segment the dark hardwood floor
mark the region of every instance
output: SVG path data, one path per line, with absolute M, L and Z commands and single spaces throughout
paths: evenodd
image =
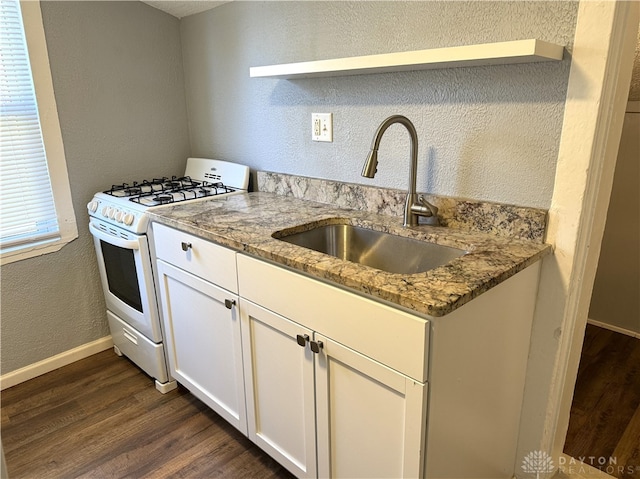
M 163 396 L 156 390 L 152 380 L 125 358 L 120 358 L 108 350 L 1 392 L 1 433 L 10 478 L 152 478 L 294 478 L 287 471 L 206 406 L 181 387 Z M 616 471 L 612 474 L 622 479 L 640 478 L 640 340 L 589 325 L 587 329 L 564 452 L 574 457 L 615 457 L 619 466 L 625 466 L 623 473 Z
M 164 395 L 156 390 L 152 380 L 126 359 L 117 357 L 111 349 L 3 391 L 1 395 L 1 434 L 10 478 L 142 478 L 289 478 L 294 477 L 215 413 L 181 387 Z
M 569 427 L 564 452 L 573 457 L 613 458 L 617 463 L 606 472 L 622 479 L 640 478 L 640 340 L 635 338 L 594 326 L 588 324 L 585 336 L 575 391 L 571 411 Z

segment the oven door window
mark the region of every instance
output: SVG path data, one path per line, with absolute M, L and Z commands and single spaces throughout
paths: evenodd
M 143 311 L 138 279 L 138 274 L 135 262 L 134 251 L 109 244 L 101 240 L 101 247 L 104 260 L 109 291 L 123 302 L 142 313 Z

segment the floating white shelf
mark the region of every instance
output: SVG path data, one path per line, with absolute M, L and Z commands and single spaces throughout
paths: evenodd
M 333 59 L 253 67 L 250 68 L 250 77 L 263 77 L 289 79 L 353 75 L 430 69 L 537 62 L 554 61 L 562 61 L 564 50 L 563 46 L 535 39 L 522 40 L 452 47 Z

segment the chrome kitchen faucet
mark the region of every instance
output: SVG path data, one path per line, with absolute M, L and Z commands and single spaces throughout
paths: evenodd
M 409 175 L 409 184 L 408 191 L 405 203 L 403 225 L 406 226 L 418 226 L 418 216 L 430 217 L 432 219 L 427 223 L 434 226 L 439 226 L 437 214 L 438 208 L 428 202 L 423 196 L 416 194 L 418 140 L 416 130 L 412 122 L 404 116 L 400 115 L 393 115 L 383 121 L 378 128 L 376 132 L 372 143 L 371 150 L 363 168 L 362 177 L 373 178 L 377 171 L 379 145 L 382 137 L 387 128 L 395 123 L 399 123 L 406 127 L 411 137 L 411 159 Z

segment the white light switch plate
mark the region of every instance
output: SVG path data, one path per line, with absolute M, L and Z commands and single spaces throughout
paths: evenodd
M 322 142 L 331 142 L 333 141 L 332 113 L 312 113 L 312 140 Z

